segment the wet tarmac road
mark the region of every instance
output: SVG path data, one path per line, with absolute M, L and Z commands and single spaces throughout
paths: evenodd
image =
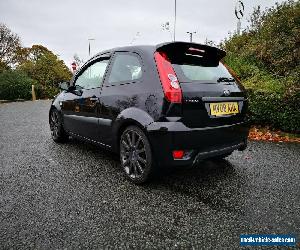
M 66 144 L 56 144 L 51 140 L 48 124 L 48 112 L 50 101 L 0 104 L 0 248 L 72 249 L 77 248 L 156 248 L 233 249 L 239 247 L 239 236 L 243 233 L 278 233 L 282 234 L 293 233 L 300 237 L 300 145 L 289 143 L 250 142 L 247 150 L 243 152 L 236 152 L 225 160 L 216 162 L 206 161 L 194 168 L 177 170 L 161 176 L 145 186 L 136 186 L 128 182 L 123 175 L 116 157 L 95 146 L 73 140 Z

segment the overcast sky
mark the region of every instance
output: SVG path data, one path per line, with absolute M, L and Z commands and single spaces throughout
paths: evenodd
M 91 54 L 95 54 L 100 51 L 118 46 L 129 45 L 136 38 L 133 44 L 154 44 L 171 40 L 171 34 L 162 30 L 162 24 L 169 21 L 173 32 L 174 14 L 174 0 L 88 0 L 84 1 L 72 0 L 0 0 L 0 21 L 6 24 L 10 29 L 21 37 L 23 46 L 29 47 L 34 44 L 42 44 L 59 56 L 69 67 L 75 52 L 84 60 L 88 60 L 88 38 L 93 38 L 97 40 L 91 42 Z M 177 0 L 177 15 L 176 40 L 189 41 L 187 31 L 197 31 L 193 38 L 195 42 L 203 43 L 207 39 L 218 42 L 228 36 L 228 32 L 233 32 L 236 28 L 236 19 L 234 13 L 235 0 Z M 263 9 L 283 0 L 243 0 L 245 7 L 245 17 L 242 21 L 242 28 L 246 27 L 249 16 L 255 6 L 260 5 Z M 138 31 L 140 35 L 136 37 Z

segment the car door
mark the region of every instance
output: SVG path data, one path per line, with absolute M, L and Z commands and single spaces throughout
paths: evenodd
M 106 144 L 111 145 L 112 143 L 112 139 L 115 135 L 112 132 L 112 126 L 117 116 L 122 110 L 135 106 L 140 106 L 144 103 L 143 98 L 138 96 L 145 91 L 140 83 L 142 79 L 142 61 L 140 57 L 137 53 L 121 51 L 123 52 L 115 52 L 112 59 L 104 81 L 101 93 L 101 107 L 99 117 L 99 127 L 101 131 L 101 141 Z
M 74 134 L 94 141 L 100 141 L 99 128 L 99 121 L 100 97 L 100 93 L 103 80 L 109 60 L 108 56 L 102 56 L 87 64 L 76 76 L 73 85 L 77 90 L 68 93 L 69 97 L 63 102 L 64 125 L 69 132 Z

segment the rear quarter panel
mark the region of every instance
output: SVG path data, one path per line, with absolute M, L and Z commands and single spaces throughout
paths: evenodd
M 105 133 L 104 143 L 111 145 L 113 150 L 116 151 L 118 147 L 118 132 L 125 125 L 135 124 L 144 129 L 149 124 L 160 119 L 162 112 L 162 106 L 164 97 L 162 89 L 155 64 L 153 52 L 150 50 L 144 51 L 141 50 L 137 51 L 131 51 L 129 52 L 138 54 L 142 62 L 142 70 L 143 74 L 141 79 L 126 83 L 111 85 L 107 84 L 107 76 L 102 89 L 100 101 L 101 103 L 101 118 L 112 120 L 111 126 Z

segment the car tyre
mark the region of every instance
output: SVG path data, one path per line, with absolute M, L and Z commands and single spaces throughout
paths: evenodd
M 68 139 L 68 135 L 64 129 L 63 126 L 62 118 L 58 111 L 56 109 L 52 109 L 50 113 L 50 117 L 49 122 L 50 124 L 51 136 L 54 141 L 60 143 L 66 142 Z
M 136 184 L 142 184 L 146 182 L 153 177 L 154 173 L 155 166 L 152 153 L 150 144 L 148 138 L 142 130 L 136 126 L 130 126 L 125 129 L 120 138 L 120 158 L 121 166 L 127 178 L 132 182 Z

